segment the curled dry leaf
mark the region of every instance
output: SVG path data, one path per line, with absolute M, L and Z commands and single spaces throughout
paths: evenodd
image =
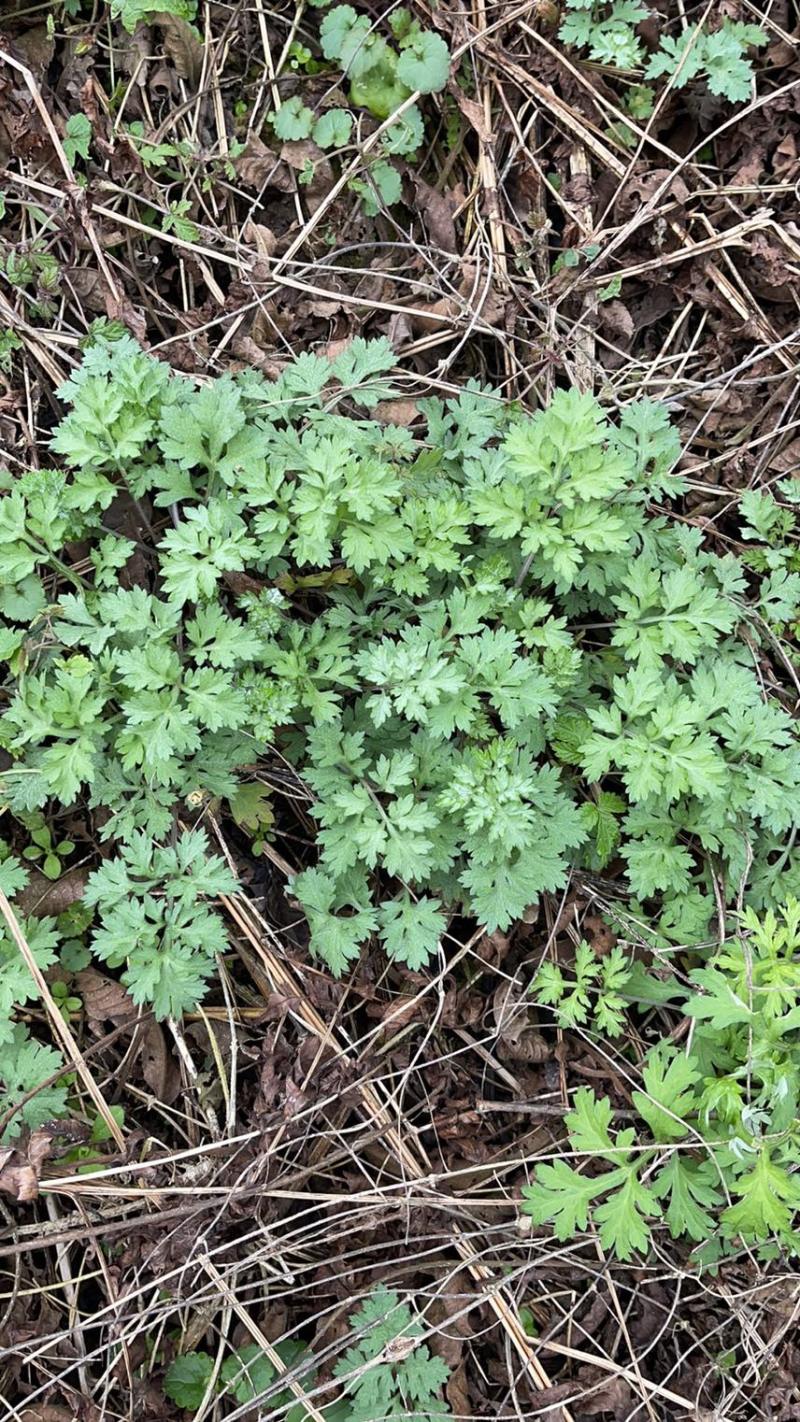
M 151 1018 L 141 1029 L 141 1045 L 140 1050 L 142 1074 L 155 1099 L 168 1105 L 176 1100 L 181 1091 L 181 1079 L 177 1061 L 168 1047 L 164 1032 L 160 1024 Z
M 269 147 L 258 135 L 252 134 L 249 139 L 244 150 L 235 163 L 238 178 L 244 186 L 256 189 L 270 187 L 285 192 L 293 191 L 295 183 L 294 175 L 276 152 Z
M 494 994 L 493 1005 L 497 1034 L 501 1049 L 498 1055 L 508 1060 L 526 1062 L 542 1062 L 552 1054 L 545 1039 L 531 1022 L 531 1004 L 522 987 L 515 982 L 502 982 Z
M 19 1151 L 12 1149 L 0 1150 L 0 1191 L 21 1202 L 28 1202 L 38 1197 L 38 1179 L 35 1172 Z
M 21 31 L 15 38 L 14 48 L 16 57 L 26 64 L 37 80 L 41 80 L 51 64 L 55 50 L 55 37 L 50 32 L 47 26 L 43 24 Z
M 251 218 L 244 225 L 242 234 L 243 240 L 247 244 L 255 247 L 261 259 L 268 263 L 275 251 L 277 244 L 277 238 L 272 229 L 265 225 L 254 222 Z
M 175 15 L 160 12 L 151 17 L 153 22 L 161 28 L 164 53 L 172 62 L 178 75 L 193 85 L 197 83 L 203 67 L 204 47 L 198 35 L 187 21 Z
M 457 88 L 456 95 L 459 109 L 477 134 L 482 143 L 489 144 L 492 140 L 493 135 L 486 122 L 483 106 L 475 100 L 469 98 Z
M 136 1008 L 131 997 L 120 983 L 94 968 L 87 968 L 77 974 L 76 983 L 89 1022 L 96 1024 L 110 1022 L 119 1025 L 136 1017 Z
M 381 401 L 374 408 L 373 417 L 382 424 L 389 424 L 406 428 L 412 425 L 419 417 L 419 410 L 416 402 L 410 399 L 398 399 Z
M 452 193 L 444 194 L 437 191 L 415 173 L 413 179 L 416 196 L 416 207 L 423 219 L 430 242 L 444 251 L 455 252 L 458 247 L 454 219 L 457 202 Z
M 457 1417 L 467 1417 L 471 1415 L 473 1410 L 471 1404 L 467 1370 L 463 1359 L 451 1372 L 445 1385 L 445 1393 L 453 1415 Z M 441 1347 L 437 1351 L 442 1352 Z
M 601 324 L 611 335 L 624 344 L 632 340 L 634 333 L 634 324 L 632 316 L 626 305 L 620 300 L 610 300 L 601 304 L 598 313 Z
M 15 902 L 23 917 L 34 917 L 58 916 L 73 904 L 82 899 L 89 873 L 87 867 L 78 867 L 63 874 L 57 881 L 52 881 L 35 868 L 30 871 L 28 881 L 22 890 L 17 894 Z
M 44 1126 L 34 1130 L 25 1144 L 0 1150 L 0 1191 L 23 1203 L 37 1199 L 39 1192 L 39 1183 L 44 1165 L 53 1155 L 58 1135 L 68 1135 L 71 1140 L 84 1139 L 88 1133 L 88 1127 L 76 1122 L 54 1127 Z

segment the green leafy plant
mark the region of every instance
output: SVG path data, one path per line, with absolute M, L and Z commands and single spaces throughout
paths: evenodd
M 590 1218 L 597 1227 L 602 1244 L 623 1259 L 646 1249 L 655 1225 L 664 1226 L 673 1237 L 701 1243 L 704 1262 L 712 1262 L 739 1240 L 758 1247 L 773 1239 L 789 1252 L 797 1252 L 795 1220 L 800 1208 L 800 1142 L 797 1117 L 800 1092 L 800 902 L 791 898 L 780 914 L 745 911 L 741 925 L 706 966 L 691 969 L 689 976 L 693 988 L 684 1010 L 695 1022 L 690 1047 L 683 1053 L 664 1043 L 650 1050 L 641 1071 L 642 1088 L 631 1093 L 638 1123 L 612 1133 L 613 1104 L 580 1087 L 566 1120 L 570 1149 L 582 1158 L 580 1170 L 563 1159 L 536 1167 L 534 1184 L 523 1189 L 523 1208 L 538 1224 L 551 1223 L 557 1237 L 564 1240 L 586 1229 Z
M 214 969 L 216 955 L 224 952 L 228 940 L 220 918 L 201 900 L 236 890 L 236 881 L 220 857 L 208 855 L 206 836 L 201 830 L 189 830 L 179 836 L 174 846 L 155 847 L 147 835 L 136 831 L 116 859 L 107 862 L 90 876 L 83 899 L 87 906 L 97 908 L 100 925 L 92 940 L 93 954 L 113 968 L 125 966 L 122 979 L 135 1003 L 152 1004 L 157 1017 L 178 1016 L 203 996 L 205 981 Z
M 375 421 L 374 406 L 392 396 L 390 345 L 356 339 L 333 359 L 305 354 L 271 382 L 250 371 L 197 387 L 104 326 L 60 394 L 68 410 L 51 444 L 60 466 L 9 476 L 0 490 L 0 647 L 8 668 L 0 731 L 3 798 L 16 822 L 50 825 L 68 808 L 73 839 L 88 814 L 109 850 L 83 901 L 97 925 L 57 929 L 72 964 L 88 951 L 121 975 L 136 1001 L 166 1017 L 194 1007 L 205 992 L 226 936 L 210 902 L 234 883 L 192 819 L 224 801 L 247 833 L 281 835 L 281 795 L 266 808 L 260 769 L 275 754 L 298 780 L 318 828 L 315 849 L 301 860 L 291 888 L 309 923 L 311 953 L 341 975 L 368 943 L 415 972 L 441 951 L 454 914 L 505 930 L 576 869 L 625 873 L 632 905 L 660 942 L 702 947 L 720 898 L 770 909 L 800 890 L 791 844 L 800 820 L 800 750 L 794 720 L 753 668 L 752 648 L 768 659 L 778 593 L 783 622 L 796 618 L 800 590 L 784 566 L 768 572 L 704 548 L 701 532 L 650 509 L 681 495 L 677 437 L 661 406 L 634 401 L 612 422 L 593 397 L 565 390 L 532 418 L 472 384 L 454 401 L 420 400 L 416 432 Z M 581 989 L 565 976 L 553 1005 L 574 1014 L 582 991 L 610 1026 L 624 991 L 585 961 Z M 146 572 L 108 516 L 121 499 L 141 508 Z M 776 552 L 786 523 L 748 501 L 745 528 L 770 533 L 771 546 L 746 538 L 748 551 Z M 14 970 L 3 1004 L 5 1022 L 30 999 L 30 984 Z M 73 564 L 74 546 L 89 548 L 88 563 Z M 41 943 L 47 971 L 59 945 Z M 6 859 L 11 892 L 21 875 Z
M 49 318 L 54 312 L 53 298 L 58 289 L 61 278 L 61 269 L 57 259 L 48 248 L 45 238 L 38 236 L 29 243 L 15 247 L 6 246 L 0 250 L 0 271 L 10 285 L 26 292 L 26 298 L 32 315 Z M 26 289 L 33 288 L 33 294 Z
M 183 142 L 178 143 L 166 142 L 153 142 L 147 136 L 145 126 L 141 120 L 135 120 L 126 126 L 125 135 L 146 168 L 155 172 L 167 169 L 168 175 L 178 175 L 178 170 L 172 162 L 174 158 L 183 157 L 192 158 L 191 146 Z
M 19 335 L 10 328 L 0 328 L 0 373 L 8 375 L 12 372 L 14 352 L 23 348 L 23 343 Z
M 74 164 L 77 157 L 88 160 L 92 134 L 91 123 L 85 114 L 80 112 L 70 116 L 66 123 L 63 145 L 65 153 L 70 164 Z
M 643 50 L 634 27 L 648 16 L 649 10 L 635 0 L 612 0 L 608 5 L 601 0 L 566 0 L 566 13 L 559 31 L 559 37 L 564 43 L 577 47 L 588 48 L 590 57 L 597 62 L 621 69 L 634 69 L 643 61 Z
M 111 0 L 111 18 L 120 20 L 123 26 L 129 33 L 133 33 L 139 24 L 149 22 L 158 14 L 170 15 L 186 21 L 191 21 L 196 18 L 197 8 L 196 0 Z
M 588 943 L 581 941 L 577 946 L 569 977 L 560 964 L 548 960 L 543 962 L 531 986 L 531 991 L 538 1004 L 553 1007 L 558 1025 L 567 1028 L 586 1025 L 590 1020 L 596 1030 L 611 1037 L 618 1037 L 624 1028 L 626 1003 L 625 992 L 631 981 L 632 973 L 628 955 L 622 948 L 614 947 L 603 957 L 598 956 Z
M 6 1033 L 0 1045 L 0 1122 L 6 1122 L 0 1136 L 3 1146 L 17 1138 L 23 1126 L 33 1129 L 66 1114 L 68 1091 L 62 1080 L 52 1085 L 44 1084 L 62 1070 L 63 1064 L 58 1053 L 31 1038 L 22 1025 L 18 1024 Z
M 35 814 L 28 818 L 27 826 L 31 842 L 23 849 L 23 858 L 38 863 L 43 874 L 48 878 L 54 880 L 58 879 L 62 872 L 62 859 L 68 857 L 75 848 L 74 842 L 67 839 L 54 842 L 51 829 L 45 824 L 41 815 Z
M 187 215 L 191 210 L 192 205 L 189 199 L 182 198 L 176 201 L 171 201 L 167 212 L 163 213 L 161 221 L 161 230 L 166 233 L 174 232 L 179 239 L 188 242 L 197 242 L 199 238 L 199 230 L 196 225 Z
M 418 1342 L 424 1332 L 422 1324 L 395 1292 L 380 1286 L 350 1318 L 351 1327 L 361 1335 L 335 1366 L 334 1373 L 342 1381 L 350 1400 L 347 1422 L 375 1422 L 388 1417 L 415 1417 L 430 1418 L 449 1414 L 449 1409 L 440 1395 L 451 1370 L 439 1359 L 432 1355 L 427 1346 Z
M 350 4 L 342 4 L 327 11 L 320 25 L 320 42 L 324 58 L 338 62 L 349 85 L 349 102 L 380 120 L 387 120 L 415 93 L 434 94 L 446 88 L 451 58 L 445 41 L 436 32 L 423 29 L 405 8 L 394 9 L 388 17 L 394 43 L 386 39 L 364 14 L 359 14 Z M 401 175 L 391 158 L 414 156 L 424 139 L 424 121 L 417 103 L 407 107 L 381 137 L 379 150 L 370 161 L 363 176 L 352 180 L 349 186 L 360 195 L 365 212 L 370 216 L 398 201 L 401 195 Z M 284 117 L 285 104 L 271 120 L 279 137 L 304 138 L 312 135 L 319 147 L 342 147 L 350 138 L 353 116 L 337 109 L 326 111 L 314 124 L 312 112 L 296 98 L 286 102 L 294 108 Z M 326 6 L 330 0 L 316 0 L 317 5 Z
M 672 76 L 675 87 L 682 88 L 695 77 L 704 81 L 710 93 L 724 97 L 732 102 L 742 102 L 750 99 L 753 77 L 752 66 L 746 55 L 748 49 L 767 45 L 767 31 L 756 25 L 725 20 L 713 33 L 705 33 L 697 27 L 691 28 L 678 39 L 670 36 L 662 38 L 659 50 L 649 59 L 645 72 L 647 77 Z
M 383 1422 L 384 1418 L 413 1416 L 425 1420 L 450 1414 L 440 1394 L 450 1370 L 419 1341 L 425 1335 L 423 1325 L 396 1293 L 382 1286 L 374 1291 L 350 1320 L 357 1339 L 336 1364 L 333 1375 L 342 1382 L 343 1397 L 331 1404 L 314 1397 L 315 1405 L 328 1422 Z M 257 1344 L 248 1344 L 229 1355 L 215 1376 L 214 1360 L 206 1352 L 196 1351 L 178 1356 L 166 1370 L 163 1383 L 165 1394 L 180 1407 L 196 1412 L 208 1390 L 231 1393 L 241 1407 L 256 1403 L 286 1417 L 287 1422 L 308 1422 L 308 1409 L 283 1382 L 274 1362 Z M 290 1371 L 307 1393 L 315 1387 L 317 1375 L 313 1355 L 302 1341 L 287 1339 L 273 1345 L 285 1371 Z
M 558 34 L 564 43 L 588 50 L 589 57 L 599 63 L 626 70 L 644 69 L 645 78 L 670 77 L 675 88 L 682 88 L 694 78 L 705 82 L 709 92 L 735 102 L 746 101 L 750 96 L 753 74 L 746 50 L 767 44 L 767 34 L 761 27 L 724 18 L 715 30 L 707 32 L 699 26 L 687 27 L 679 37 L 665 35 L 660 38 L 659 47 L 647 58 L 635 27 L 651 13 L 636 0 L 612 0 L 609 4 L 595 0 L 566 0 L 567 11 Z M 640 113 L 633 107 L 629 110 L 635 118 L 646 117 L 653 104 L 647 102 Z
M 198 1410 L 209 1387 L 218 1393 L 229 1392 L 241 1406 L 246 1406 L 257 1401 L 285 1417 L 287 1422 L 307 1422 L 309 1413 L 288 1387 L 280 1387 L 280 1378 L 273 1362 L 258 1345 L 248 1344 L 229 1355 L 215 1376 L 213 1359 L 206 1352 L 194 1351 L 176 1357 L 165 1372 L 163 1384 L 165 1394 L 181 1408 L 191 1411 Z M 287 1371 L 298 1372 L 303 1388 L 313 1389 L 316 1378 L 312 1356 L 304 1344 L 293 1339 L 275 1343 L 275 1351 Z M 337 1422 L 332 1408 L 325 1413 L 333 1422 Z

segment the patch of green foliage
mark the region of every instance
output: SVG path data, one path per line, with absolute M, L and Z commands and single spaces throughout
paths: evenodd
M 320 24 L 320 43 L 324 59 L 338 63 L 349 86 L 349 103 L 381 121 L 388 119 L 416 93 L 424 95 L 441 92 L 447 84 L 451 57 L 445 41 L 435 31 L 423 29 L 406 8 L 395 8 L 388 17 L 393 43 L 383 36 L 367 16 L 345 3 L 327 10 Z M 374 216 L 383 207 L 398 201 L 401 194 L 401 175 L 391 158 L 414 156 L 424 141 L 424 120 L 418 104 L 408 104 L 382 136 L 364 174 L 352 180 L 349 186 L 360 195 L 366 215 Z M 312 139 L 323 149 L 344 147 L 349 141 L 354 122 L 353 115 L 344 109 L 329 109 L 315 120 L 312 111 L 297 96 L 288 99 L 270 120 L 278 137 L 285 139 Z M 331 0 L 311 0 L 317 8 L 327 8 Z
M 531 988 L 538 1004 L 553 1007 L 557 1023 L 563 1028 L 572 1028 L 587 1024 L 590 1020 L 597 1031 L 612 1037 L 620 1036 L 625 1024 L 626 990 L 632 978 L 632 969 L 627 955 L 621 947 L 614 947 L 605 957 L 598 956 L 587 942 L 581 940 L 576 949 L 574 963 L 570 971 L 549 960 L 542 963 Z
M 194 819 L 225 801 L 242 830 L 261 840 L 281 827 L 258 768 L 274 753 L 304 784 L 319 832 L 291 888 L 309 923 L 311 954 L 341 976 L 368 943 L 416 971 L 440 953 L 453 914 L 504 930 L 578 870 L 626 874 L 632 912 L 651 924 L 654 942 L 682 945 L 689 971 L 703 971 L 710 924 L 743 896 L 757 915 L 800 895 L 800 870 L 790 851 L 800 820 L 800 745 L 790 712 L 764 689 L 761 663 L 798 615 L 800 579 L 791 566 L 794 511 L 784 490 L 741 501 L 746 560 L 707 550 L 700 532 L 663 512 L 685 486 L 674 471 L 680 445 L 663 406 L 638 400 L 610 419 L 593 396 L 565 390 L 533 417 L 472 383 L 453 401 L 420 400 L 417 433 L 376 420 L 374 406 L 392 396 L 390 345 L 356 339 L 333 359 L 304 354 L 272 382 L 251 371 L 196 386 L 104 327 L 59 395 L 69 410 L 52 437 L 58 466 L 3 478 L 0 506 L 0 655 L 8 668 L 0 731 L 3 800 L 50 873 L 79 837 L 82 818 L 105 843 L 108 855 L 88 880 L 81 925 L 40 918 L 27 926 L 40 968 L 67 978 L 92 955 L 120 975 L 135 1002 L 172 1017 L 201 1001 L 227 939 L 213 901 L 236 883 Z M 583 947 L 574 965 L 544 966 L 533 991 L 566 1025 L 617 1033 L 631 1004 L 660 1002 L 640 966 L 615 953 L 602 962 Z M 33 1068 L 14 1011 L 32 1000 L 34 987 L 7 938 L 0 1004 L 0 1083 L 9 1101 L 26 1095 Z M 8 851 L 0 869 L 6 894 L 18 894 L 26 872 Z M 118 529 L 121 509 L 136 510 L 138 544 Z M 51 1116 L 67 1109 L 61 1081 L 48 1098 Z M 625 1189 L 658 1192 L 638 1176 Z
M 450 1414 L 441 1393 L 450 1371 L 420 1340 L 425 1333 L 421 1322 L 395 1292 L 379 1286 L 349 1320 L 357 1338 L 335 1366 L 333 1375 L 342 1382 L 342 1398 L 330 1404 L 315 1394 L 314 1404 L 328 1422 L 382 1422 L 384 1418 L 414 1416 L 422 1421 Z M 241 1406 L 255 1404 L 286 1417 L 287 1422 L 307 1422 L 310 1413 L 287 1385 L 270 1357 L 256 1344 L 249 1344 L 230 1355 L 215 1374 L 214 1360 L 206 1352 L 191 1352 L 177 1357 L 164 1372 L 164 1393 L 181 1408 L 196 1412 L 207 1392 L 230 1393 Z M 312 1394 L 318 1381 L 313 1355 L 301 1341 L 285 1340 L 274 1345 L 276 1356 L 306 1394 Z
M 796 1220 L 800 1207 L 800 902 L 792 897 L 780 914 L 745 911 L 738 927 L 705 966 L 692 969 L 682 1008 L 694 1025 L 686 1049 L 663 1042 L 649 1051 L 641 1067 L 640 1086 L 631 1093 L 637 1124 L 614 1131 L 612 1102 L 580 1087 L 565 1122 L 575 1165 L 562 1158 L 536 1167 L 534 1183 L 524 1189 L 523 1209 L 538 1224 L 550 1223 L 558 1239 L 566 1240 L 595 1222 L 602 1245 L 622 1259 L 646 1250 L 654 1229 L 700 1244 L 700 1261 L 711 1264 L 729 1252 L 737 1240 L 760 1248 L 767 1257 L 777 1245 L 795 1255 L 799 1247 Z
M 111 18 L 120 20 L 124 28 L 132 34 L 140 23 L 149 23 L 158 14 L 173 16 L 185 21 L 195 20 L 197 13 L 197 0 L 111 0 Z
M 765 45 L 769 37 L 761 27 L 724 18 L 713 32 L 697 26 L 687 26 L 678 37 L 662 36 L 657 49 L 647 57 L 635 27 L 650 15 L 649 9 L 633 0 L 566 0 L 566 14 L 559 30 L 559 37 L 564 43 L 587 50 L 590 58 L 598 63 L 622 70 L 644 69 L 645 78 L 668 77 L 675 88 L 683 88 L 694 78 L 704 83 L 710 93 L 736 103 L 750 98 L 753 73 L 747 50 Z

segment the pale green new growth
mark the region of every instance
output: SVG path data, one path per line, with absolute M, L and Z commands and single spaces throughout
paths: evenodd
M 415 1418 L 422 1422 L 449 1415 L 449 1409 L 440 1395 L 451 1370 L 420 1341 L 424 1331 L 422 1325 L 395 1293 L 380 1285 L 349 1320 L 357 1339 L 334 1366 L 334 1377 L 341 1380 L 343 1396 L 332 1403 L 314 1393 L 314 1406 L 327 1422 L 381 1422 L 392 1417 Z M 206 1352 L 191 1352 L 178 1357 L 169 1365 L 164 1376 L 164 1393 L 181 1408 L 197 1412 L 208 1390 L 230 1391 L 239 1405 L 258 1404 L 271 1414 L 280 1412 L 287 1422 L 309 1422 L 310 1414 L 278 1373 L 273 1361 L 257 1345 L 248 1344 L 225 1359 L 214 1384 L 214 1360 Z M 287 1373 L 296 1378 L 306 1395 L 314 1392 L 318 1376 L 313 1355 L 301 1341 L 288 1339 L 273 1345 Z
M 652 11 L 635 0 L 566 0 L 566 14 L 558 32 L 563 43 L 586 49 L 592 60 L 618 69 L 634 70 L 643 66 L 645 78 L 668 77 L 675 88 L 682 88 L 694 79 L 704 80 L 711 94 L 721 96 L 734 103 L 750 99 L 753 79 L 753 71 L 746 50 L 766 45 L 768 37 L 765 30 L 753 24 L 735 22 L 725 17 L 714 31 L 690 25 L 677 35 L 661 35 L 658 49 L 648 56 L 636 28 Z
M 689 976 L 697 992 L 689 995 L 684 1011 L 696 1021 L 686 1053 L 664 1044 L 650 1050 L 641 1069 L 641 1089 L 632 1092 L 632 1104 L 645 1129 L 629 1127 L 612 1134 L 613 1112 L 610 1101 L 580 1087 L 565 1121 L 575 1165 L 561 1159 L 536 1167 L 534 1184 L 525 1188 L 523 1208 L 539 1224 L 551 1223 L 557 1238 L 565 1240 L 586 1229 L 590 1218 L 597 1224 L 602 1244 L 623 1259 L 645 1250 L 656 1222 L 664 1225 L 675 1239 L 683 1236 L 704 1246 L 700 1258 L 710 1264 L 739 1237 L 753 1245 L 775 1236 L 785 1250 L 797 1253 L 796 1217 L 800 1209 L 798 1109 L 800 1094 L 800 902 L 791 898 L 779 918 L 771 910 L 759 918 L 751 909 L 708 967 L 694 969 Z M 715 1216 L 720 1218 L 722 1236 L 716 1235 Z

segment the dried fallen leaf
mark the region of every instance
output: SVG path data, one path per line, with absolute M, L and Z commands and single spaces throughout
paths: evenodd
M 136 1018 L 136 1007 L 131 997 L 120 983 L 93 968 L 87 968 L 77 974 L 76 981 L 78 991 L 83 1001 L 85 1011 L 90 1023 L 101 1023 L 110 1021 L 117 1025 Z
M 551 1055 L 550 1047 L 542 1035 L 531 1023 L 531 1003 L 521 986 L 513 981 L 503 981 L 494 993 L 493 1007 L 499 1046 L 498 1055 L 505 1060 L 527 1062 L 542 1062 Z
M 181 1090 L 180 1072 L 176 1060 L 168 1048 L 164 1032 L 159 1023 L 151 1020 L 143 1026 L 140 1051 L 142 1074 L 146 1083 L 157 1100 L 168 1105 L 176 1100 Z
M 492 134 L 486 123 L 483 105 L 463 94 L 459 88 L 456 92 L 458 105 L 462 113 L 483 143 L 490 143 L 492 139 Z
M 430 242 L 446 252 L 455 252 L 458 246 L 453 213 L 456 207 L 456 203 L 452 194 L 444 194 L 437 191 L 415 173 L 413 179 L 416 196 L 416 207 L 423 219 Z
M 768 467 L 771 472 L 781 475 L 797 475 L 800 470 L 800 439 L 795 439 L 777 453 L 769 460 Z
M 38 1197 L 38 1180 L 35 1172 L 18 1150 L 12 1149 L 0 1150 L 0 1190 L 19 1202 L 28 1202 Z
M 270 187 L 286 192 L 292 191 L 295 184 L 294 176 L 278 154 L 268 147 L 258 135 L 252 134 L 235 165 L 238 178 L 244 186 L 259 189 Z
M 176 15 L 160 12 L 151 17 L 151 21 L 161 27 L 164 52 L 174 65 L 178 75 L 195 85 L 202 71 L 204 52 L 203 44 L 194 30 L 185 20 Z
M 284 143 L 281 149 L 280 157 L 293 170 L 302 176 L 302 190 L 306 206 L 312 214 L 333 186 L 334 178 L 332 166 L 322 150 L 311 139 Z
M 277 243 L 276 235 L 268 226 L 249 220 L 244 225 L 242 236 L 244 242 L 255 247 L 261 257 L 267 262 L 273 256 Z
M 55 50 L 55 38 L 46 25 L 38 25 L 22 31 L 16 35 L 13 48 L 16 57 L 26 64 L 37 79 L 42 79 L 52 60 Z
M 35 868 L 29 871 L 28 881 L 16 898 L 16 904 L 23 916 L 56 916 L 82 898 L 90 870 L 84 867 L 77 867 L 64 874 L 56 881 L 50 880 Z
M 405 428 L 413 424 L 419 417 L 419 410 L 416 402 L 410 399 L 398 399 L 381 401 L 374 408 L 373 417 L 382 424 L 391 424 Z
M 61 1128 L 52 1128 L 45 1126 L 34 1131 L 24 1144 L 0 1151 L 0 1190 L 23 1203 L 37 1199 L 39 1192 L 39 1182 L 44 1164 L 53 1154 L 57 1134 Z M 73 1123 L 71 1130 L 67 1128 L 72 1138 L 85 1136 L 87 1130 L 78 1123 Z

